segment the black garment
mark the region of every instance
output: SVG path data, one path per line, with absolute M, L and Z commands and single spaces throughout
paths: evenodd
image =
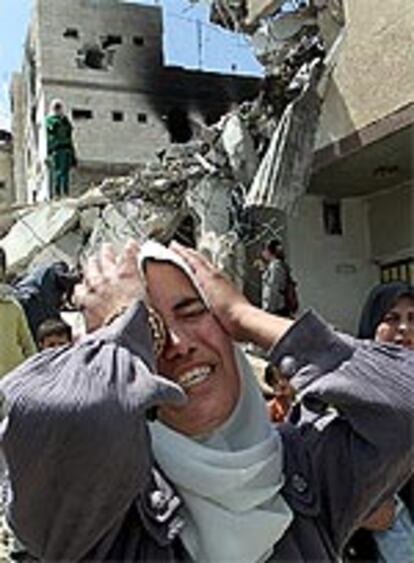
M 41 323 L 48 319 L 60 319 L 60 309 L 65 295 L 70 296 L 74 286 L 79 280 L 77 276 L 69 272 L 69 267 L 63 262 L 56 262 L 47 266 L 40 266 L 36 268 L 32 272 L 16 283 L 14 287 L 16 296 L 25 311 L 30 329 L 35 340 L 37 331 Z
M 401 499 L 404 503 L 408 510 L 414 523 L 414 477 L 410 477 L 412 478 L 403 486 L 404 487 L 400 490 L 399 495 Z
M 368 297 L 363 308 L 359 324 L 358 337 L 365 339 L 374 339 L 376 330 L 385 315 L 393 306 L 400 297 L 405 296 L 410 296 L 414 298 L 414 287 L 406 283 L 397 281 L 385 284 L 380 284 L 373 288 Z

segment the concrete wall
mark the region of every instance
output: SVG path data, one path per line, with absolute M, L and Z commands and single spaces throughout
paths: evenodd
M 26 109 L 26 104 L 25 87 L 23 77 L 21 73 L 14 73 L 12 78 L 11 89 L 12 111 L 13 118 L 12 123 L 13 147 L 13 174 L 15 190 L 15 199 L 17 203 L 25 203 L 27 200 L 26 175 L 25 150 L 26 145 L 25 140 Z
M 413 70 L 414 50 L 414 2 L 410 0 L 388 0 L 384 1 L 372 0 L 344 0 L 346 24 L 346 35 L 338 61 L 330 82 L 323 109 L 317 147 L 321 147 L 364 127 L 413 102 L 414 96 L 414 74 Z
M 383 264 L 395 261 L 402 258 L 414 257 L 414 181 L 407 185 L 401 186 L 373 196 L 367 199 L 368 221 L 370 231 L 371 253 L 373 259 Z
M 108 162 L 123 164 L 132 164 L 154 158 L 154 147 L 169 141 L 169 136 L 164 124 L 158 115 L 154 113 L 149 104 L 146 96 L 136 92 L 118 92 L 94 91 L 77 87 L 67 88 L 63 86 L 47 86 L 44 90 L 46 107 L 54 97 L 63 98 L 74 128 L 74 139 L 80 158 L 82 162 Z M 75 119 L 72 112 L 77 109 L 86 109 L 92 112 L 92 119 Z M 113 112 L 122 112 L 123 120 L 118 122 L 113 120 Z M 146 115 L 146 122 L 139 122 L 138 115 Z
M 6 206 L 12 202 L 14 198 L 13 169 L 13 161 L 12 144 L 9 142 L 2 142 L 0 139 L 0 207 Z
M 87 2 L 80 0 L 37 0 L 38 37 L 40 50 L 37 54 L 42 71 L 42 80 L 54 80 L 77 81 L 92 85 L 132 86 L 145 85 L 146 80 L 145 75 L 152 72 L 152 66 L 160 66 L 162 59 L 161 43 L 162 39 L 162 28 L 161 11 L 159 7 L 129 4 L 111 3 L 111 4 Z M 101 70 L 78 66 L 77 59 L 83 59 L 79 52 L 87 45 L 95 45 L 102 46 L 102 39 L 108 35 L 119 36 L 122 43 L 113 45 L 102 50 L 108 55 Z M 134 43 L 134 37 L 141 37 L 144 43 L 141 47 Z M 64 36 L 71 32 L 77 32 L 78 37 Z
M 288 219 L 288 245 L 287 249 L 294 276 L 297 280 L 302 311 L 312 307 L 324 316 L 327 320 L 340 329 L 352 333 L 356 330 L 362 304 L 371 286 L 379 280 L 378 268 L 372 263 L 367 218 L 367 206 L 364 200 L 360 199 L 343 200 L 342 207 L 343 235 L 329 235 L 325 233 L 322 216 L 322 198 L 315 196 L 306 196 L 299 206 L 296 216 Z
M 298 282 L 301 305 L 302 309 L 314 308 L 337 327 L 348 332 L 355 332 L 362 304 L 371 287 L 380 281 L 380 266 L 402 259 L 414 256 L 414 181 L 409 184 L 367 197 L 342 199 L 342 215 L 343 235 L 327 235 L 323 224 L 322 209 L 323 198 L 316 196 L 306 196 L 299 205 L 296 215 L 288 219 L 287 228 L 287 251 L 294 275 Z

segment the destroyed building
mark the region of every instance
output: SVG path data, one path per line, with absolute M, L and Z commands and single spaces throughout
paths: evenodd
M 128 173 L 138 164 L 144 162 L 173 142 L 185 142 L 191 139 L 198 128 L 215 122 L 233 105 L 257 95 L 258 78 L 227 75 L 165 66 L 163 62 L 163 31 L 161 7 L 119 2 L 95 2 L 91 0 L 35 0 L 26 44 L 22 74 L 15 75 L 12 86 L 13 121 L 16 191 L 19 202 L 43 200 L 48 196 L 48 170 L 45 164 L 46 146 L 44 119 L 52 98 L 62 98 L 73 124 L 78 164 L 73 176 L 74 193 L 81 193 L 93 182 L 97 183 L 105 177 Z
M 414 85 L 412 71 L 414 6 L 410 0 L 390 0 L 379 7 L 376 0 L 365 0 L 363 5 L 355 0 L 315 0 L 304 7 L 252 22 L 251 26 L 256 52 L 267 71 L 259 96 L 252 102 L 235 107 L 216 124 L 198 129 L 187 143 L 174 144 L 161 153 L 155 152 L 145 165 L 127 177 L 106 181 L 80 198 L 15 212 L 14 225 L 0 244 L 14 250 L 12 267 L 17 271 L 53 257 L 72 260 L 108 239 L 116 244 L 130 235 L 143 239 L 150 234 L 166 242 L 173 236 L 202 249 L 231 274 L 254 301 L 260 293 L 260 276 L 252 265 L 263 242 L 274 235 L 281 236 L 299 289 L 301 310 L 313 307 L 339 328 L 354 333 L 362 302 L 371 287 L 380 280 L 405 279 L 414 282 L 414 186 L 412 172 L 413 99 Z M 375 11 L 381 18 L 370 17 Z
M 227 28 L 248 30 L 259 54 L 270 75 L 279 76 L 300 41 L 305 44 L 312 35 L 308 32 L 316 22 L 321 29 L 326 48 L 330 51 L 335 64 L 332 73 L 326 75 L 319 86 L 322 104 L 314 151 L 313 170 L 305 195 L 297 200 L 295 211 L 284 216 L 284 232 L 290 261 L 299 281 L 301 297 L 307 306 L 313 306 L 338 326 L 349 331 L 355 331 L 362 301 L 375 283 L 400 279 L 414 282 L 414 191 L 413 168 L 414 76 L 411 63 L 414 53 L 414 5 L 411 0 L 390 0 L 380 3 L 374 0 L 314 0 L 291 2 L 288 10 L 282 11 L 283 0 L 213 0 L 211 11 L 211 20 Z

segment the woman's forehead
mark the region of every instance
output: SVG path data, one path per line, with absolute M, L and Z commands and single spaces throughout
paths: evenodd
M 177 292 L 184 292 L 201 298 L 199 293 L 193 282 L 187 274 L 181 268 L 174 264 L 168 262 L 152 260 L 149 260 L 146 265 L 145 270 L 145 274 L 148 288 L 151 293 L 161 291 L 171 295 Z
M 401 295 L 396 301 L 393 306 L 392 309 L 397 308 L 401 308 L 401 307 L 405 308 L 409 308 L 414 307 L 414 295 Z

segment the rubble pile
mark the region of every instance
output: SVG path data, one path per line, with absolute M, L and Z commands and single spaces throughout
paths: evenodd
M 255 27 L 252 39 L 257 57 L 265 67 L 267 73 L 257 100 L 243 103 L 210 127 L 198 123 L 193 129 L 193 139 L 185 144 L 172 144 L 128 177 L 109 178 L 76 199 L 68 198 L 10 211 L 0 217 L 0 244 L 7 251 L 11 271 L 18 274 L 46 261 L 63 260 L 74 266 L 86 255 L 95 251 L 103 241 L 111 242 L 118 248 L 129 236 L 141 241 L 150 236 L 166 242 L 176 235 L 199 247 L 239 282 L 243 283 L 246 247 L 277 232 L 277 224 L 265 229 L 260 219 L 252 218 L 252 209 L 277 209 L 285 213 L 292 213 L 299 198 L 305 192 L 311 169 L 314 139 L 321 107 L 321 95 L 318 88 L 327 70 L 324 44 L 318 25 L 319 19 L 314 1 L 311 6 L 259 21 Z M 339 0 L 329 0 L 326 5 L 338 4 Z
M 142 240 L 152 235 L 165 242 L 171 238 L 181 222 L 190 214 L 199 230 L 198 238 L 208 231 L 224 233 L 229 229 L 229 216 L 230 196 L 235 180 L 248 182 L 252 179 L 258 163 L 250 134 L 236 112 L 204 133 L 203 138 L 184 144 L 172 145 L 130 176 L 107 179 L 78 198 L 70 198 L 41 203 L 21 209 L 9 210 L 0 216 L 0 243 L 9 257 L 9 268 L 12 273 L 18 274 L 46 261 L 63 260 L 74 266 L 85 255 L 95 251 L 104 240 L 118 246 L 130 237 Z

